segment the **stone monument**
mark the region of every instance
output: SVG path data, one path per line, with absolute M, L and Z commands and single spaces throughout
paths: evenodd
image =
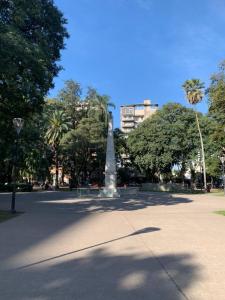
M 106 154 L 105 175 L 105 185 L 99 196 L 102 197 L 106 197 L 110 198 L 119 197 L 119 194 L 116 187 L 116 179 L 117 175 L 116 170 L 115 151 L 114 147 L 113 128 L 113 121 L 112 112 L 109 112 L 108 126 L 107 145 Z

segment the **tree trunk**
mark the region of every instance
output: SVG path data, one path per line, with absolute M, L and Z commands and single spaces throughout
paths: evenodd
M 197 112 L 195 111 L 197 125 L 199 133 L 201 146 L 202 157 L 203 169 L 204 186 L 204 190 L 207 191 L 207 185 L 206 172 L 205 159 L 204 146 L 203 142 L 202 135 L 199 123 Z
M 58 155 L 58 151 L 56 147 L 55 152 L 55 157 L 56 171 L 56 176 L 55 189 L 58 189 L 59 187 L 59 179 L 58 181 L 59 177 L 59 164 Z
M 181 169 L 180 174 L 181 172 L 182 184 L 184 188 L 185 185 L 185 178 L 186 166 L 184 161 L 182 161 L 181 165 Z
M 64 184 L 64 177 L 65 179 L 64 167 L 62 167 L 62 173 L 61 182 L 63 186 Z

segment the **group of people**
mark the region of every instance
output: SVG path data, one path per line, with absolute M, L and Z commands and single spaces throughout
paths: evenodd
M 42 183 L 41 186 L 42 190 L 52 190 L 52 185 L 47 181 L 46 181 Z

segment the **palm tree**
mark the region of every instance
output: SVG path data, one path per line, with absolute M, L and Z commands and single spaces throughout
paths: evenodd
M 193 79 L 189 80 L 186 80 L 182 86 L 186 94 L 187 99 L 190 104 L 195 105 L 201 101 L 204 95 L 204 83 L 202 82 L 198 79 Z M 204 147 L 201 130 L 199 123 L 198 115 L 196 110 L 195 109 L 196 121 L 200 139 L 201 148 L 202 160 L 203 166 L 204 186 L 205 192 L 207 189 L 206 168 L 205 163 L 205 158 Z
M 107 124 L 108 118 L 108 108 L 110 107 L 115 108 L 115 104 L 111 102 L 109 96 L 105 95 L 100 95 L 95 89 L 91 88 L 89 88 L 87 97 L 86 99 L 88 103 L 89 101 L 89 110 L 88 115 L 97 114 L 98 118 L 106 124 Z
M 48 128 L 45 135 L 45 138 L 48 144 L 51 145 L 54 153 L 56 172 L 56 177 L 55 188 L 57 189 L 59 186 L 58 179 L 59 159 L 58 155 L 59 147 L 62 138 L 65 133 L 67 132 L 71 125 L 71 123 L 64 111 L 60 110 L 55 110 L 52 114 L 48 119 Z

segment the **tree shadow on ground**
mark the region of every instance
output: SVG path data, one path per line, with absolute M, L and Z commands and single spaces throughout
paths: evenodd
M 55 212 L 55 208 L 60 213 L 59 209 L 65 209 L 72 212 L 81 213 L 116 211 L 128 211 L 144 209 L 150 206 L 169 206 L 181 204 L 187 204 L 192 202 L 192 200 L 183 196 L 174 195 L 167 193 L 146 193 L 128 194 L 124 194 L 119 198 L 101 198 L 94 196 L 88 196 L 84 198 L 80 198 L 73 192 L 38 192 L 36 193 L 22 193 L 17 195 L 17 208 L 22 211 L 43 212 L 51 213 L 51 211 Z M 0 195 L 0 208 L 5 209 L 9 208 L 11 194 L 6 195 Z
M 81 222 L 90 217 L 94 213 L 117 211 L 132 211 L 139 210 L 154 206 L 169 206 L 183 204 L 189 204 L 192 200 L 182 197 L 175 197 L 174 195 L 153 193 L 149 194 L 126 195 L 117 199 L 101 199 L 97 198 L 81 199 L 74 197 L 74 192 L 45 192 L 41 193 L 22 193 L 17 195 L 17 206 L 18 210 L 26 212 L 23 215 L 0 224 L 1 247 L 0 248 L 0 258 L 2 269 L 16 256 L 23 255 L 23 251 L 31 251 L 52 237 L 72 226 L 72 230 L 76 231 L 76 227 Z M 3 209 L 10 205 L 11 194 L 6 195 L 0 195 L 0 204 Z
M 94 248 L 108 244 L 114 242 L 118 241 L 134 236 L 146 233 L 148 233 L 161 230 L 157 227 L 147 227 L 142 229 L 141 229 L 134 232 L 128 235 L 123 236 L 109 240 L 102 242 L 89 246 L 79 249 L 65 253 L 52 257 L 32 263 L 27 265 L 21 266 L 17 268 L 18 270 L 23 269 L 37 265 L 47 262 L 57 259 L 74 254 L 80 252 Z
M 87 199 L 73 198 L 77 200 L 71 203 L 65 203 L 62 201 L 56 201 L 52 200 L 44 201 L 40 201 L 40 203 L 45 204 L 50 204 L 54 205 L 59 208 L 64 209 L 70 210 L 76 213 L 88 213 L 99 212 L 122 211 L 129 211 L 138 210 L 146 208 L 150 206 L 169 206 L 181 204 L 191 203 L 193 201 L 189 199 L 184 197 L 174 196 L 170 194 L 154 193 L 149 194 L 142 193 L 134 195 L 124 195 L 120 198 L 102 198 L 94 197 Z
M 5 300 L 12 299 L 39 299 L 48 300 L 52 299 L 56 300 L 60 299 L 89 300 L 137 300 L 141 299 L 164 300 L 175 300 L 188 299 L 186 294 L 188 289 L 194 281 L 198 280 L 200 275 L 200 271 L 196 265 L 192 262 L 192 258 L 189 254 L 177 255 L 165 255 L 144 257 L 137 254 L 125 255 L 127 254 L 115 255 L 103 248 L 98 248 L 91 251 L 85 251 L 79 255 L 70 255 L 61 259 L 57 258 L 53 261 L 22 269 L 5 273 L 1 281 L 2 289 L 1 297 Z

